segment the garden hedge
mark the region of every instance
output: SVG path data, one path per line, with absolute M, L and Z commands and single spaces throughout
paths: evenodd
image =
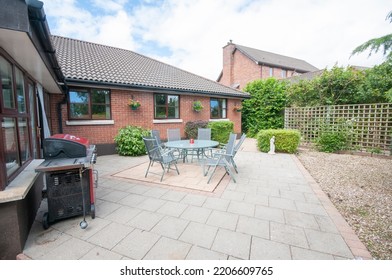
M 269 129 L 267 130 L 261 130 L 257 135 L 257 145 L 260 151 L 264 152 L 268 152 L 270 149 L 270 139 L 275 135 L 275 152 L 295 153 L 297 151 L 300 141 L 300 133 L 298 130 L 282 129 Z

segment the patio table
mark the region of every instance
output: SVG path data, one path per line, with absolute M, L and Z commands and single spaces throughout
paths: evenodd
M 200 149 L 201 150 L 202 158 L 201 162 L 203 167 L 203 175 L 205 175 L 204 164 L 204 150 L 210 148 L 217 147 L 219 144 L 219 142 L 211 140 L 194 140 L 194 143 L 190 143 L 190 140 L 180 140 L 178 141 L 169 141 L 165 143 L 165 147 L 171 148 L 174 149 L 180 149 L 186 151 L 183 153 L 183 162 L 185 162 L 185 159 L 187 155 L 187 151 L 190 150 Z

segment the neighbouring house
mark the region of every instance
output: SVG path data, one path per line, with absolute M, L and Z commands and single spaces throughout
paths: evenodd
M 220 83 L 227 86 L 238 89 L 242 89 L 251 81 L 259 79 L 266 79 L 272 77 L 283 79 L 303 74 L 309 72 L 317 71 L 317 68 L 303 60 L 277 54 L 256 49 L 235 44 L 230 41 L 223 49 L 223 68 L 217 80 Z
M 150 129 L 158 129 L 165 139 L 167 128 L 181 128 L 183 137 L 186 122 L 194 120 L 229 120 L 234 122 L 234 129 L 237 133 L 241 132 L 241 113 L 234 110 L 248 94 L 127 50 L 51 35 L 41 0 L 0 0 L 0 120 L 1 124 L 0 143 L 0 259 L 14 259 L 22 250 L 42 199 L 43 178 L 34 168 L 42 162 L 42 143 L 43 139 L 57 133 L 72 134 L 89 139 L 90 143 L 96 144 L 99 155 L 115 153 L 114 138 L 120 128 L 129 125 L 141 126 Z M 195 101 L 200 101 L 204 108 L 200 113 L 191 109 Z M 140 101 L 141 106 L 134 110 L 129 105 L 130 100 Z
M 50 35 L 41 1 L 0 0 L 0 119 L 1 124 L 0 143 L 0 259 L 15 259 L 17 254 L 22 252 L 24 245 L 42 199 L 43 177 L 33 170 L 41 161 L 41 142 L 43 138 L 51 135 L 47 121 L 48 117 L 46 109 L 49 108 L 49 95 L 63 95 L 63 76 L 56 59 L 55 52 L 50 41 Z
M 92 142 L 97 145 L 99 155 L 115 153 L 115 147 L 114 138 L 120 128 L 129 125 L 134 125 L 146 128 L 159 130 L 162 138 L 166 138 L 166 132 L 168 128 L 180 128 L 183 138 L 185 125 L 188 121 L 197 120 L 215 121 L 220 120 L 229 120 L 234 122 L 234 132 L 241 133 L 241 113 L 233 109 L 240 106 L 242 100 L 249 97 L 248 94 L 139 54 L 128 50 L 57 36 L 51 36 L 61 69 L 64 74 L 67 87 L 66 95 L 51 95 L 51 132 L 56 133 L 68 133 L 88 138 Z M 200 113 L 191 109 L 194 101 L 200 101 L 204 108 Z M 128 105 L 130 100 L 140 101 L 141 106 L 134 110 Z

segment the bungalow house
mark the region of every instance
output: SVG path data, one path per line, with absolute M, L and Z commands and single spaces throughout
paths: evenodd
M 56 36 L 51 36 L 42 3 L 36 0 L 0 0 L 0 120 L 1 124 L 0 143 L 0 259 L 14 259 L 22 250 L 42 199 L 43 177 L 34 171 L 36 166 L 42 162 L 42 140 L 52 134 L 66 133 L 88 138 L 92 144 L 96 144 L 99 155 L 115 153 L 114 138 L 120 128 L 129 125 L 135 125 L 160 130 L 162 137 L 166 138 L 166 128 L 181 128 L 183 137 L 186 122 L 193 120 L 233 120 L 235 132 L 241 132 L 241 114 L 233 110 L 248 94 L 127 50 Z M 200 101 L 205 108 L 200 113 L 192 110 L 193 101 Z M 128 106 L 129 100 L 137 100 L 142 104 L 137 110 L 133 110 Z
M 250 82 L 257 79 L 266 79 L 270 77 L 281 79 L 287 78 L 318 70 L 317 68 L 303 60 L 277 54 L 256 49 L 235 44 L 230 41 L 223 49 L 223 69 L 218 77 L 217 81 L 222 84 L 233 88 L 242 89 Z
M 180 128 L 183 138 L 185 125 L 188 121 L 197 120 L 215 121 L 220 120 L 229 120 L 234 122 L 234 132 L 241 133 L 241 114 L 234 110 L 248 94 L 147 57 L 128 50 L 57 36 L 52 36 L 52 40 L 61 69 L 64 74 L 67 87 L 66 95 L 51 95 L 51 132 L 56 133 L 67 133 L 88 138 L 92 142 L 97 145 L 99 155 L 115 153 L 114 138 L 120 128 L 129 125 L 134 125 L 146 128 L 159 130 L 162 138 L 166 138 L 166 132 L 168 128 Z M 204 109 L 200 112 L 192 111 L 192 104 L 196 101 L 200 101 Z M 129 105 L 130 100 L 137 100 L 142 105 L 136 110 L 132 110 Z

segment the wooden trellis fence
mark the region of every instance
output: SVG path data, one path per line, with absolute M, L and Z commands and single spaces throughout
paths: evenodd
M 285 129 L 297 129 L 301 132 L 302 142 L 309 143 L 313 142 L 318 136 L 321 126 L 328 127 L 332 129 L 338 129 L 344 126 L 351 130 L 353 136 L 352 141 L 352 147 L 359 150 L 363 150 L 378 149 L 382 151 L 391 151 L 392 125 L 392 103 L 384 103 L 380 104 L 341 105 L 310 107 L 285 108 Z

